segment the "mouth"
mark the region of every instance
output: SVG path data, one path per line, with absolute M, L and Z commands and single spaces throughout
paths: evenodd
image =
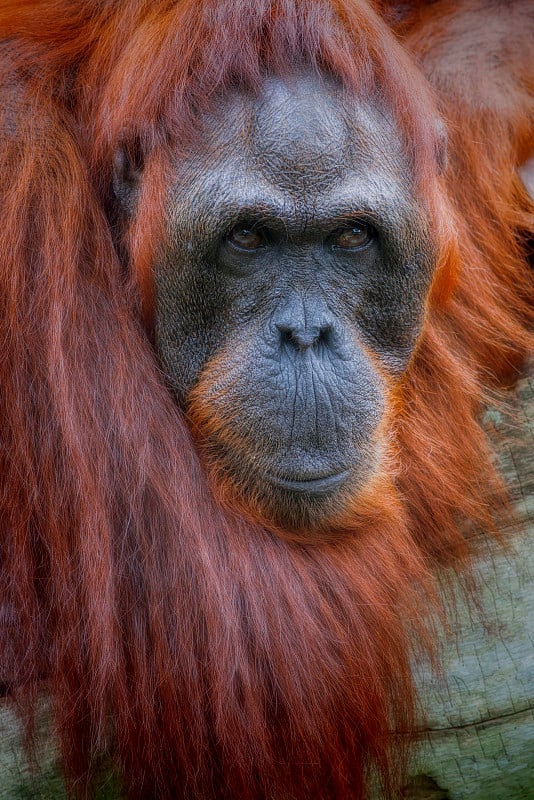
M 345 470 L 338 473 L 301 480 L 290 480 L 279 477 L 269 476 L 270 482 L 280 487 L 293 492 L 301 494 L 326 494 L 336 489 L 346 481 L 349 475 L 349 471 Z

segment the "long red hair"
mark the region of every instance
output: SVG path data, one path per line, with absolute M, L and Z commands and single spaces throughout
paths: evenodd
M 510 135 L 499 139 L 498 188 L 489 151 L 477 139 L 466 152 L 461 132 L 480 123 L 473 113 L 452 130 L 452 160 L 443 178 L 439 174 L 434 105 L 427 85 L 380 18 L 363 0 L 227 0 L 101 0 L 3 0 L 0 11 L 2 85 L 1 206 L 0 516 L 4 530 L 0 542 L 0 661 L 14 696 L 26 710 L 46 678 L 67 779 L 74 794 L 89 787 L 100 757 L 112 752 L 128 796 L 138 798 L 193 797 L 222 800 L 362 798 L 373 774 L 391 795 L 402 774 L 417 707 L 411 672 L 414 639 L 429 644 L 428 600 L 437 602 L 433 571 L 437 563 L 460 565 L 467 557 L 466 524 L 492 530 L 499 512 L 500 487 L 477 415 L 487 387 L 512 381 L 531 343 L 532 283 L 516 231 L 533 229 L 527 197 L 514 176 L 517 144 Z M 378 90 L 396 114 L 413 165 L 416 191 L 431 211 L 440 242 L 439 262 L 419 346 L 408 370 L 391 434 L 397 454 L 395 476 L 369 500 L 354 529 L 334 542 L 293 543 L 218 505 L 211 495 L 188 430 L 161 377 L 144 323 L 150 312 L 151 268 L 161 232 L 171 152 L 187 151 L 199 113 L 235 82 L 257 88 L 266 71 L 285 74 L 297 60 L 338 74 L 350 90 L 366 98 Z M 114 242 L 115 221 L 110 190 L 113 155 L 120 144 L 140 149 L 147 161 L 139 211 L 124 241 Z

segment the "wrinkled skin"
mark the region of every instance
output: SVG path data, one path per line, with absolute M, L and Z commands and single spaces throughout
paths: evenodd
M 238 92 L 221 100 L 217 111 L 205 119 L 197 151 L 178 164 L 171 192 L 165 256 L 155 269 L 156 348 L 178 402 L 189 413 L 212 468 L 243 504 L 251 503 L 267 522 L 289 529 L 312 528 L 331 519 L 382 469 L 387 442 L 387 414 L 392 394 L 411 357 L 420 332 L 435 259 L 426 213 L 413 198 L 412 181 L 393 122 L 381 108 L 365 105 L 329 80 L 305 73 L 288 80 L 268 79 L 258 97 Z M 119 170 L 114 183 L 124 208 L 134 213 L 134 189 Z

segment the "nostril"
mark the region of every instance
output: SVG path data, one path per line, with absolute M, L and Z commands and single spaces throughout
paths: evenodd
M 280 334 L 280 339 L 282 344 L 290 344 L 293 339 L 293 333 L 294 329 L 287 325 L 277 324 L 277 328 Z
M 331 344 L 332 336 L 332 326 L 329 324 L 325 324 L 320 326 L 317 338 L 317 341 L 324 344 L 329 345 Z

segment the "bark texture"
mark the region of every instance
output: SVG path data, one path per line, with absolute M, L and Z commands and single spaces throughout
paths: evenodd
M 510 491 L 517 516 L 515 523 L 501 531 L 509 549 L 504 551 L 483 541 L 476 571 L 482 607 L 478 610 L 453 578 L 455 603 L 449 618 L 450 632 L 443 632 L 443 675 L 436 675 L 428 666 L 417 665 L 426 718 L 419 752 L 413 770 L 414 778 L 404 795 L 411 800 L 531 800 L 534 793 L 534 368 L 511 396 L 507 413 L 491 409 L 486 412 L 485 422 Z

